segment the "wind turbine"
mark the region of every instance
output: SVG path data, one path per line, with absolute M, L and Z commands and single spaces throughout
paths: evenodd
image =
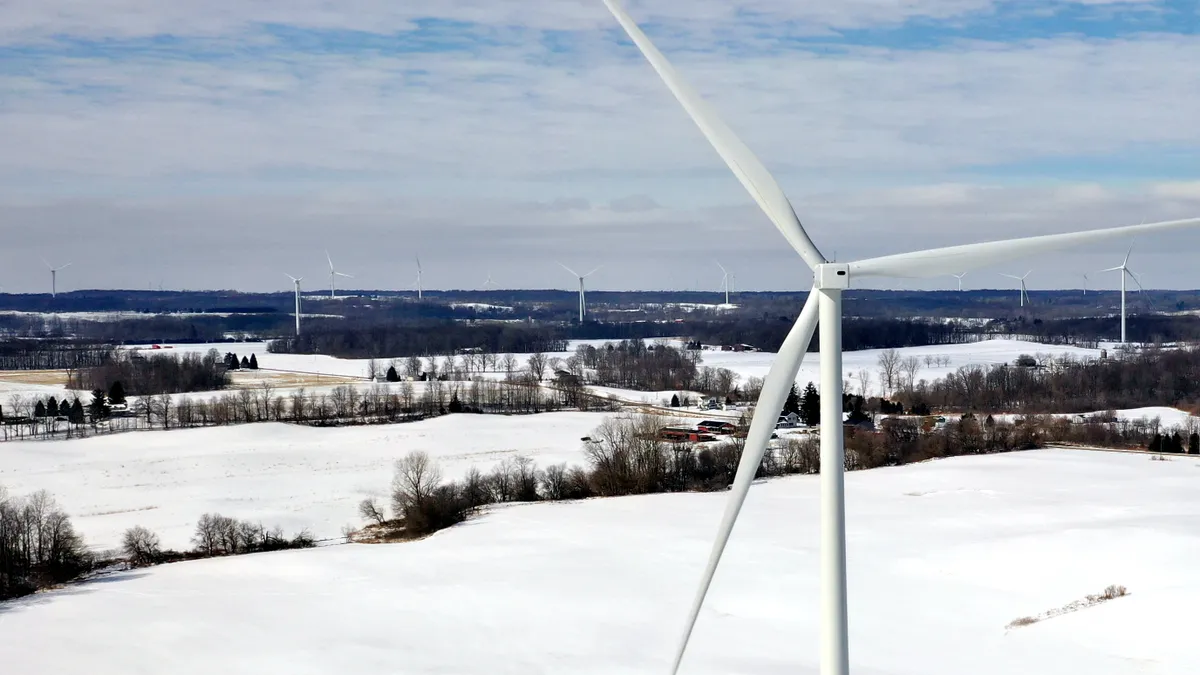
M 675 653 L 672 672 L 677 673 L 704 599 L 740 509 L 764 455 L 774 426 L 820 319 L 821 399 L 820 421 L 821 559 L 820 595 L 821 625 L 820 672 L 824 675 L 845 675 L 849 672 L 842 401 L 843 375 L 842 352 L 842 293 L 858 278 L 883 277 L 926 278 L 999 264 L 1014 259 L 1143 232 L 1200 226 L 1200 218 L 1167 222 L 947 247 L 842 263 L 829 263 L 806 233 L 782 189 L 749 148 L 730 129 L 711 106 L 684 81 L 616 0 L 604 0 L 605 4 L 744 187 L 813 272 L 815 284 L 795 324 L 786 337 L 766 377 L 750 427 L 731 493 L 681 640 Z
M 301 298 L 300 283 L 303 278 L 292 277 L 291 275 L 285 274 L 285 275 L 294 282 L 295 292 L 295 317 L 296 335 L 300 335 Z
M 1020 277 L 1013 275 L 1001 273 L 1001 276 L 1003 276 L 1019 281 L 1020 285 L 1020 306 L 1023 308 L 1028 300 L 1028 296 L 1025 281 L 1027 277 L 1031 274 L 1032 270 L 1030 270 L 1025 275 Z
M 418 299 L 419 301 L 423 299 L 422 274 L 422 267 L 418 256 L 415 255 L 416 264 L 417 268 L 416 287 L 418 294 Z
M 730 305 L 730 275 L 728 272 L 718 260 L 716 263 L 723 273 L 723 279 L 722 284 L 725 296 L 725 305 Z
M 497 283 L 492 280 L 492 276 L 489 270 L 489 272 L 486 280 L 483 284 L 483 289 L 488 291 L 489 287 L 493 288 L 497 287 Z
M 570 273 L 578 278 L 579 286 L 579 321 L 582 325 L 585 319 L 586 311 L 585 286 L 584 280 L 602 268 L 600 267 L 596 268 L 584 275 L 580 275 L 570 268 L 559 262 L 558 264 Z
M 1142 286 L 1139 277 L 1129 269 L 1127 264 L 1132 250 L 1132 245 L 1131 245 L 1121 265 L 1100 271 L 1105 272 L 1119 271 L 1121 274 L 1121 344 L 1126 344 L 1126 281 L 1127 277 L 1133 279 L 1138 286 L 1140 293 Z
M 1086 296 L 1088 290 L 1089 276 L 1086 272 L 1082 274 L 1083 282 L 1083 295 Z
M 336 277 L 340 276 L 347 278 L 353 278 L 353 276 L 351 275 L 335 271 L 335 269 L 328 251 L 326 250 L 329 267 L 329 274 L 331 293 L 331 298 L 336 299 Z
M 958 289 L 959 292 L 963 291 L 963 287 L 962 282 L 967 273 L 964 272 L 956 274 L 954 273 L 950 274 L 957 279 Z
M 56 296 L 56 273 L 68 267 L 73 263 L 69 262 L 56 268 L 51 265 L 43 258 L 44 263 L 51 272 L 52 284 L 52 298 Z

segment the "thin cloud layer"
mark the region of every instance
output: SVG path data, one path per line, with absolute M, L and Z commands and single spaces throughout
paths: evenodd
M 53 1 L 9 3 L 0 21 L 0 213 L 20 231 L 0 258 L 15 279 L 0 279 L 7 290 L 41 288 L 28 258 L 74 246 L 99 262 L 72 268 L 81 286 L 146 285 L 139 277 L 178 276 L 175 286 L 274 288 L 279 267 L 296 270 L 328 244 L 366 286 L 395 287 L 394 260 L 416 248 L 448 281 L 489 265 L 502 285 L 536 287 L 558 282 L 537 265 L 579 251 L 608 259 L 600 287 L 688 288 L 688 259 L 714 255 L 755 268 L 739 276 L 742 287 L 801 288 L 808 276 L 597 1 L 531 2 L 447 0 L 423 8 L 406 3 L 250 2 Z M 627 3 L 672 59 L 776 172 L 823 249 L 839 249 L 839 259 L 1016 234 L 1122 224 L 1200 214 L 1199 162 L 1200 36 L 1162 28 L 1179 8 L 1168 2 L 1028 3 L 985 0 L 864 0 L 843 3 L 645 0 Z M 1196 286 L 1200 275 L 1169 261 L 1166 247 L 1155 285 Z M 228 250 L 230 238 L 254 244 L 256 272 Z M 505 282 L 499 259 L 513 260 Z

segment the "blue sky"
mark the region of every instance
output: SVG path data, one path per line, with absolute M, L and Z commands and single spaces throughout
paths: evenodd
M 596 284 L 613 288 L 690 288 L 697 284 L 696 260 L 721 257 L 746 288 L 783 289 L 807 286 L 809 276 L 728 172 L 597 0 L 441 0 L 431 8 L 368 0 L 348 4 L 317 0 L 186 3 L 104 0 L 85 3 L 20 0 L 0 18 L 0 126 L 0 218 L 23 225 L 0 258 L 0 283 L 8 290 L 40 290 L 39 257 L 77 259 L 67 285 L 276 288 L 284 271 L 319 278 L 327 246 L 365 287 L 400 288 L 413 276 L 398 262 L 419 251 L 434 287 L 473 287 L 485 267 L 502 286 L 567 286 L 554 261 L 606 265 Z M 928 241 L 955 242 L 1200 215 L 1200 10 L 1195 2 L 1046 2 L 990 0 L 864 0 L 836 4 L 781 0 L 628 0 L 629 11 L 775 173 L 820 244 L 845 258 L 898 252 Z M 1200 287 L 1200 273 L 1176 252 L 1200 243 L 1189 235 L 1139 243 L 1153 286 Z M 1110 266 L 1103 248 L 1044 264 L 1044 287 L 1076 284 L 1077 271 Z M 231 252 L 221 243 L 240 238 L 258 242 L 255 256 Z M 1003 277 L 980 275 L 977 286 L 1001 286 Z

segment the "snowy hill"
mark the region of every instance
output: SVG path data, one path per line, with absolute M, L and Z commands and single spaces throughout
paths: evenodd
M 725 494 L 682 494 L 507 507 L 418 543 L 378 546 L 354 545 L 177 564 L 129 573 L 0 607 L 0 648 L 8 673 L 306 673 L 663 674 L 707 552 Z M 1200 654 L 1190 645 L 1200 585 L 1189 572 L 1200 553 L 1200 471 L 1195 460 L 1149 461 L 1146 457 L 1078 451 L 1040 451 L 949 460 L 848 475 L 852 671 L 866 675 L 1163 674 L 1200 672 Z M 799 476 L 754 487 L 684 664 L 684 673 L 817 673 L 817 479 Z M 1131 595 L 1022 628 L 1005 629 L 1012 620 L 1066 605 L 1113 584 L 1127 585 Z

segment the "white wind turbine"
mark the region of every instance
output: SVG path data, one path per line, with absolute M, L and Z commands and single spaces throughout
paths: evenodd
M 1082 274 L 1083 282 L 1083 295 L 1086 296 L 1087 294 L 1089 282 L 1089 276 L 1086 272 Z
M 560 262 L 558 264 L 570 273 L 578 278 L 579 288 L 579 321 L 582 325 L 585 319 L 586 313 L 585 285 L 584 280 L 602 268 L 600 267 L 596 268 L 584 275 L 580 275 L 570 268 Z
M 491 274 L 489 270 L 486 281 L 483 284 L 483 290 L 495 289 L 498 285 L 493 280 Z
M 336 299 L 336 277 L 354 278 L 353 276 L 345 273 L 335 271 L 335 269 L 328 251 L 326 250 L 328 265 L 329 263 L 329 274 L 331 294 L 331 298 Z
M 295 306 L 295 327 L 296 335 L 300 334 L 301 299 L 300 281 L 302 281 L 302 277 L 298 278 L 285 273 L 285 275 L 294 282 Z
M 1028 300 L 1027 290 L 1025 280 L 1032 273 L 1032 269 L 1022 276 L 1018 276 L 1001 273 L 1002 276 L 1019 281 L 1020 287 L 1020 306 L 1023 308 Z
M 1139 292 L 1143 289 L 1139 276 L 1128 268 L 1128 262 L 1132 249 L 1131 245 L 1121 265 L 1103 270 L 1100 272 L 1108 272 L 1119 271 L 1121 274 L 1121 344 L 1126 344 L 1126 278 L 1132 278 L 1138 286 Z
M 418 256 L 414 255 L 417 268 L 417 275 L 415 283 L 419 301 L 423 299 L 422 274 L 422 267 Z
M 722 284 L 725 297 L 725 304 L 726 306 L 730 305 L 730 281 L 731 277 L 729 273 L 718 260 L 716 263 L 723 273 L 723 279 Z
M 821 548 L 820 607 L 821 612 L 820 671 L 823 675 L 847 675 L 849 668 L 845 532 L 844 467 L 842 400 L 842 293 L 854 279 L 874 277 L 930 277 L 994 265 L 1014 259 L 1131 234 L 1200 225 L 1200 218 L 1160 223 L 939 248 L 844 263 L 828 263 L 805 232 L 784 192 L 757 158 L 724 123 L 714 109 L 684 81 L 616 0 L 604 0 L 605 4 L 744 187 L 814 273 L 814 287 L 765 378 L 727 505 L 711 553 L 673 662 L 673 672 L 677 672 L 705 596 L 746 495 L 764 455 L 769 438 L 820 319 L 821 396 L 820 431 Z
M 56 268 L 51 265 L 43 258 L 44 263 L 51 273 L 52 283 L 52 298 L 56 296 L 56 273 L 68 267 L 73 263 L 69 262 Z
M 957 284 L 959 292 L 963 291 L 963 280 L 968 273 L 964 272 L 962 273 L 954 273 L 950 274 L 957 279 Z

